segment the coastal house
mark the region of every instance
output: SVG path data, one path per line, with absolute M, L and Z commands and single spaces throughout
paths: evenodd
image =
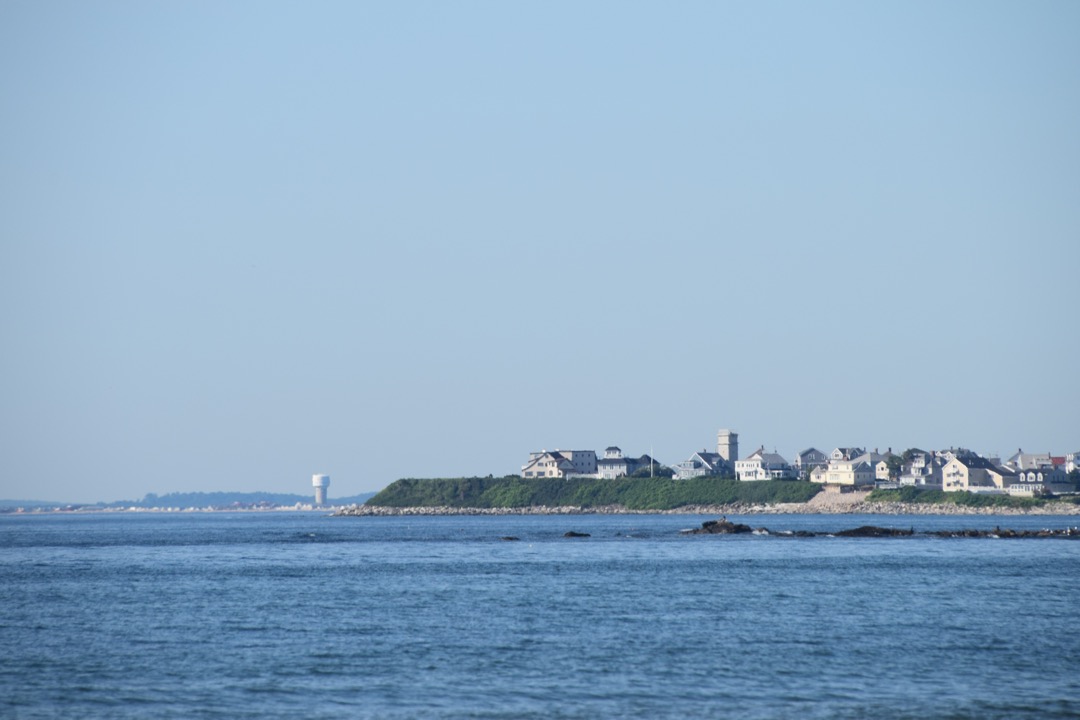
M 876 481 L 885 482 L 890 480 L 888 461 L 889 455 L 878 453 L 877 451 L 867 452 L 860 448 L 853 447 L 849 448 L 837 448 L 831 453 L 825 470 L 823 483 L 847 487 L 864 487 L 873 486 Z
M 608 479 L 615 479 L 632 475 L 640 469 L 652 466 L 659 468 L 660 464 L 648 455 L 644 454 L 637 458 L 625 457 L 618 446 L 612 446 L 605 449 L 604 457 L 597 462 L 597 477 Z
M 860 459 L 867 461 L 874 468 L 875 474 L 875 480 L 880 483 L 893 480 L 890 462 L 894 462 L 890 459 L 896 457 L 889 448 L 884 454 L 880 453 L 876 450 L 864 454 Z
M 875 481 L 875 469 L 860 455 L 849 459 L 830 460 L 825 472 L 825 483 L 831 485 L 854 487 L 864 487 L 873 486 Z
M 1024 453 L 1021 448 L 1018 452 L 1005 461 L 1005 466 L 1017 471 L 1037 469 L 1055 466 L 1054 459 L 1050 453 Z
M 1009 494 L 1028 497 L 1046 494 L 1073 493 L 1076 489 L 1074 484 L 1068 481 L 1068 477 L 1061 467 L 1023 470 L 1014 473 L 1013 481 L 1006 488 Z
M 1015 473 L 1018 481 L 1035 482 L 1051 484 L 1062 484 L 1068 482 L 1068 477 L 1062 468 L 1050 466 L 1037 469 L 1022 470 Z
M 919 452 L 911 456 L 911 460 L 904 465 L 899 481 L 901 486 L 913 486 L 923 489 L 941 489 L 942 483 L 942 467 L 945 461 L 930 453 Z
M 942 468 L 942 489 L 946 492 L 1004 492 L 1006 485 L 1016 475 L 1010 470 L 998 467 L 985 458 L 968 455 L 960 456 L 958 455 L 947 461 Z
M 522 468 L 522 478 L 536 478 L 545 477 L 564 478 L 581 475 L 595 475 L 597 471 L 597 459 L 595 451 L 589 450 L 567 451 L 557 450 L 530 453 L 529 460 Z
M 800 452 L 796 455 L 793 464 L 800 477 L 808 477 L 813 470 L 818 467 L 823 467 L 827 464 L 829 457 L 823 452 L 811 447 Z
M 796 476 L 796 472 L 784 458 L 775 452 L 771 453 L 765 452 L 763 447 L 747 457 L 735 463 L 735 475 L 741 481 L 754 481 L 776 479 L 791 479 Z
M 624 456 L 620 448 L 616 446 L 610 446 L 604 450 L 604 457 L 597 461 L 597 471 L 600 478 L 613 479 L 633 474 L 629 468 L 632 461 Z
M 830 454 L 828 459 L 831 461 L 840 461 L 851 460 L 866 453 L 862 448 L 854 447 L 836 447 Z
M 674 479 L 686 479 L 708 475 L 719 476 L 732 476 L 734 469 L 731 464 L 722 456 L 718 453 L 714 453 L 703 450 L 692 455 L 688 460 L 673 465 Z

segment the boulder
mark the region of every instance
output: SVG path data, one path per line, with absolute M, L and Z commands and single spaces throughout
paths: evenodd
M 701 528 L 690 530 L 687 534 L 735 534 L 752 533 L 754 529 L 747 525 L 739 523 L 733 523 L 725 518 L 718 520 L 712 520 L 704 522 Z

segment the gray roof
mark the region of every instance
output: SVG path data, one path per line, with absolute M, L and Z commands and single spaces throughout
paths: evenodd
M 702 463 L 708 467 L 713 468 L 726 464 L 726 460 L 722 456 L 717 453 L 709 452 L 703 450 L 694 454 L 690 459 L 698 458 Z
M 998 472 L 1002 472 L 1002 470 L 986 459 L 978 456 L 958 456 L 954 459 L 970 469 L 984 469 L 993 470 Z

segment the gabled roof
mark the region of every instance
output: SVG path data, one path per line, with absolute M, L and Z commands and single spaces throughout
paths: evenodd
M 715 468 L 726 463 L 723 457 L 717 453 L 701 451 L 694 454 L 690 459 L 698 458 L 706 467 Z
M 863 454 L 864 452 L 863 448 L 853 447 L 836 447 L 829 456 L 839 451 L 844 458 L 849 460 Z
M 557 462 L 557 466 L 562 469 L 573 467 L 572 462 L 558 451 L 546 451 L 538 454 L 522 467 L 522 470 L 525 471 L 532 467 L 534 467 L 542 461 L 549 458 Z
M 786 460 L 780 455 L 776 453 L 763 453 L 761 456 L 763 463 L 769 466 L 784 465 L 788 464 Z
M 760 448 L 742 460 L 745 461 L 760 460 L 761 464 L 767 466 L 788 465 L 787 461 L 779 454 L 766 452 Z

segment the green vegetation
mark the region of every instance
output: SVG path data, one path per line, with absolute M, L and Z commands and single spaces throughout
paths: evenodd
M 671 478 L 674 476 L 674 470 L 669 467 L 658 464 L 651 467 L 646 465 L 635 471 L 630 477 L 635 478 L 664 477 Z
M 663 510 L 692 505 L 717 505 L 737 503 L 767 503 L 806 502 L 820 491 L 820 486 L 811 482 L 780 480 L 748 482 L 707 476 L 680 481 L 664 477 L 633 477 L 614 480 L 600 479 L 565 479 L 550 478 L 526 479 L 516 476 L 489 478 L 403 479 L 396 481 L 369 500 L 366 504 L 390 507 L 435 507 L 513 508 L 537 506 L 560 506 L 591 507 L 617 505 L 634 510 Z
M 898 490 L 874 490 L 867 497 L 867 502 L 897 502 L 921 504 L 950 504 L 969 507 L 1001 507 L 1024 508 L 1039 507 L 1047 501 L 1041 498 L 1026 498 L 965 492 L 944 492 L 940 490 L 923 490 L 913 487 L 905 487 Z

